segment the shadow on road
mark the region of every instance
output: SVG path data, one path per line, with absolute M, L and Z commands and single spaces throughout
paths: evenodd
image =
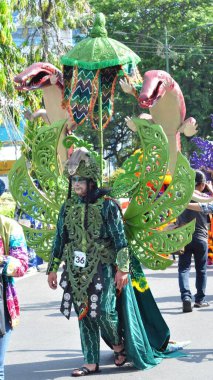
M 14 380 L 14 373 L 16 373 L 15 380 L 21 380 L 25 379 L 36 380 L 55 380 L 68 378 L 73 369 L 82 366 L 83 360 L 81 350 L 72 350 L 61 353 L 55 350 L 55 353 L 46 355 L 47 359 L 48 360 L 34 363 L 32 362 L 6 366 L 6 380 Z M 139 371 L 127 365 L 121 368 L 116 368 L 113 364 L 113 358 L 112 353 L 108 351 L 102 355 L 101 366 L 101 373 L 99 376 L 113 375 L 117 375 L 121 378 L 123 374 L 131 372 L 131 376 Z M 180 357 L 176 359 L 182 361 L 190 363 L 200 363 L 204 361 L 213 361 L 213 349 L 208 349 L 202 350 L 196 349 L 198 350 L 187 350 L 183 351 L 189 356 L 184 357 Z M 51 361 L 47 358 L 52 358 Z
M 50 354 L 46 355 L 47 359 L 46 361 L 25 363 L 20 364 L 8 365 L 5 368 L 5 378 L 8 380 L 14 380 L 14 373 L 16 373 L 15 380 L 52 380 L 69 378 L 72 371 L 75 368 L 81 367 L 83 364 L 83 359 L 82 354 L 80 350 L 71 350 L 65 353 L 59 353 L 55 350 L 53 350 L 57 352 Z M 101 368 L 101 374 L 105 375 L 110 374 L 115 374 L 120 375 L 127 372 L 131 371 L 131 373 L 139 371 L 127 365 L 121 368 L 118 368 L 113 365 L 113 356 L 111 351 L 107 352 L 104 352 L 101 358 L 102 359 L 100 364 Z M 49 361 L 48 358 L 53 358 Z M 32 351 L 32 354 L 36 351 Z
M 189 356 L 177 358 L 177 359 L 185 362 L 189 362 L 200 363 L 204 361 L 207 362 L 212 362 L 213 360 L 213 350 L 212 348 L 210 349 L 206 349 L 202 350 L 196 349 L 188 350 L 184 350 Z

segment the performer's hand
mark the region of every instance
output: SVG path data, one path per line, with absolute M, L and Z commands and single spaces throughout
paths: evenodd
M 56 289 L 57 287 L 57 273 L 53 272 L 50 272 L 48 275 L 48 283 L 50 288 L 52 289 Z
M 134 94 L 133 88 L 127 81 L 125 77 L 124 79 L 120 79 L 119 83 L 123 91 L 128 94 Z
M 135 124 L 129 116 L 128 115 L 125 119 L 125 121 L 127 125 L 129 128 L 130 129 L 134 132 L 138 131 L 137 130 L 137 128 Z
M 118 270 L 116 273 L 115 278 L 116 287 L 120 292 L 124 286 L 128 283 L 128 272 L 123 272 Z

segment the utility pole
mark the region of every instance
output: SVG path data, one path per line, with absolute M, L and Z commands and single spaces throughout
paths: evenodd
M 168 38 L 167 27 L 165 26 L 165 51 L 166 66 L 166 70 L 169 74 L 169 53 Z

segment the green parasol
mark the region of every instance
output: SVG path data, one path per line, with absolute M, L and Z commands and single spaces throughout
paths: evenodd
M 61 58 L 61 62 L 65 65 L 72 66 L 77 66 L 86 69 L 92 70 L 131 63 L 137 64 L 141 58 L 125 45 L 118 41 L 107 37 L 107 31 L 105 27 L 105 16 L 101 13 L 97 13 L 94 24 L 90 34 L 91 37 L 86 38 L 73 47 L 67 54 Z
M 73 129 L 78 125 L 83 124 L 88 117 L 89 117 L 93 127 L 99 130 L 101 165 L 101 174 L 103 174 L 103 130 L 109 123 L 113 114 L 114 94 L 118 74 L 121 70 L 129 82 L 134 74 L 134 82 L 141 81 L 139 73 L 136 66 L 140 59 L 132 50 L 120 42 L 107 37 L 107 31 L 105 27 L 105 17 L 102 13 L 98 13 L 95 18 L 94 24 L 89 37 L 76 44 L 74 48 L 61 58 L 61 62 L 64 66 L 64 90 L 63 105 L 68 111 L 70 115 Z

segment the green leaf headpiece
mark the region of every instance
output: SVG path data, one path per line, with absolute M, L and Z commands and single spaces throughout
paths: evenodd
M 100 180 L 100 167 L 92 153 L 87 150 L 86 148 L 82 147 L 83 148 L 78 148 L 74 151 L 69 159 L 65 165 L 64 174 L 68 176 L 72 176 L 77 175 L 84 178 L 91 179 L 95 182 L 99 182 Z

